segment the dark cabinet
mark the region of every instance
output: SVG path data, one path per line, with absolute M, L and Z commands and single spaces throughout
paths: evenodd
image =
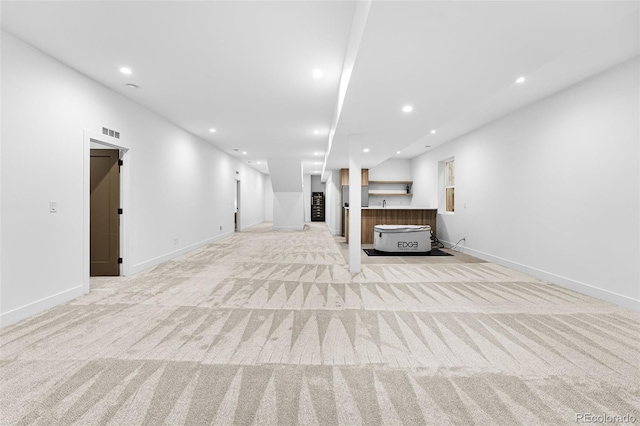
M 325 221 L 324 192 L 312 192 L 311 213 L 311 221 Z

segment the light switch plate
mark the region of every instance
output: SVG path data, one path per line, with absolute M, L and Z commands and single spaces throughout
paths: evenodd
M 49 208 L 50 213 L 57 213 L 57 201 L 50 201 Z

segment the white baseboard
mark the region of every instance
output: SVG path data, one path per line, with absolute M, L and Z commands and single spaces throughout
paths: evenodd
M 266 221 L 260 221 L 253 223 L 246 226 L 245 227 L 244 225 L 240 231 L 243 231 L 248 229 L 254 226 L 264 223 Z
M 509 268 L 562 287 L 629 309 L 636 311 L 640 311 L 640 301 L 630 297 L 565 277 L 546 271 L 496 256 L 464 246 L 459 246 L 461 251 L 474 256 Z M 439 240 L 443 243 L 450 245 L 455 244 L 448 241 Z
M 4 327 L 22 320 L 45 311 L 46 310 L 67 302 L 83 295 L 84 291 L 83 285 L 78 286 L 38 300 L 23 306 L 4 313 L 0 314 L 0 327 Z
M 199 242 L 182 248 L 178 250 L 157 257 L 144 262 L 133 265 L 130 272 L 130 275 L 136 274 L 159 264 L 177 257 L 224 238 L 230 237 L 235 232 L 227 232 Z
M 272 230 L 273 229 L 275 231 L 302 231 L 304 228 L 304 224 L 302 227 L 296 226 L 273 226 Z

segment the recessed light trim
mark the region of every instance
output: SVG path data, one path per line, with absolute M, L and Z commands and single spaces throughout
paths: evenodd
M 216 132 L 216 129 L 215 128 L 211 128 L 210 127 L 209 132 L 214 133 Z
M 242 153 L 243 155 L 247 155 L 247 151 L 243 151 Z
M 433 128 L 430 132 L 431 134 L 435 134 L 436 132 L 435 128 L 434 130 Z
M 396 154 L 400 154 L 401 152 L 402 151 L 397 151 Z
M 323 71 L 320 69 L 314 69 L 312 73 L 313 78 L 320 79 L 318 78 L 322 78 L 323 74 Z
M 525 83 L 526 79 L 524 76 L 520 76 L 516 81 L 517 84 Z
M 365 153 L 369 153 L 370 151 L 370 149 L 368 148 L 364 148 L 363 151 Z
M 320 131 L 316 129 L 317 130 L 315 130 L 312 132 L 316 135 L 319 135 Z
M 126 67 L 121 67 L 120 70 L 121 73 L 126 75 L 130 75 L 132 74 L 132 70 L 130 68 Z
M 403 112 L 408 113 L 413 111 L 413 106 L 409 105 L 407 105 L 402 108 L 402 110 Z

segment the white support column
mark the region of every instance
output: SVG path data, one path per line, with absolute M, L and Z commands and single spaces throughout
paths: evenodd
M 350 135 L 349 138 L 349 268 L 350 272 L 355 273 L 361 272 L 361 162 L 362 144 L 360 135 Z

